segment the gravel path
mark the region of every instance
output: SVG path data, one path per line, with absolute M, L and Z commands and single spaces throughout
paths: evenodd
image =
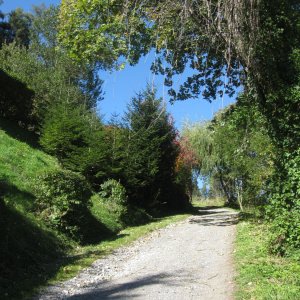
M 233 299 L 233 284 L 234 270 L 232 260 L 233 244 L 238 214 L 230 210 L 221 208 L 215 209 L 199 210 L 199 215 L 193 216 L 184 221 L 156 231 L 129 246 L 121 248 L 105 258 L 98 260 L 89 268 L 83 271 L 76 277 L 59 285 L 49 287 L 39 296 L 35 299 L 47 300 L 51 299 L 82 299 L 86 300 L 113 299 L 170 299 L 174 300 L 197 299 L 207 300 L 212 299 L 220 300 L 225 299 Z

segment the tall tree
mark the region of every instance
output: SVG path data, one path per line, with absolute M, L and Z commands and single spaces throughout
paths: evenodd
M 100 120 L 94 113 L 90 111 L 83 105 L 79 105 L 72 103 L 65 103 L 63 102 L 51 107 L 47 113 L 42 126 L 40 142 L 46 152 L 57 157 L 63 166 L 70 170 L 82 173 L 89 181 L 93 187 L 97 189 L 109 173 L 108 159 L 109 149 L 109 144 L 106 139 L 106 135 L 102 124 Z
M 57 18 L 58 9 L 52 6 L 48 9 L 41 7 L 36 7 L 32 19 L 32 25 L 30 31 L 30 43 L 29 48 L 21 47 L 15 42 L 9 45 L 5 44 L 0 51 L 1 60 L 0 65 L 1 69 L 9 75 L 24 84 L 27 88 L 33 92 L 33 96 L 25 101 L 22 106 L 27 108 L 22 119 L 37 125 L 41 125 L 48 109 L 53 105 L 56 106 L 60 103 L 75 103 L 79 105 L 83 104 L 89 109 L 95 109 L 98 100 L 102 99 L 102 82 L 98 76 L 95 68 L 91 65 L 82 66 L 70 59 L 56 41 L 58 23 Z M 11 102 L 15 101 L 13 95 L 13 90 L 11 96 L 7 95 L 7 106 Z M 20 94 L 18 98 L 22 98 Z
M 175 176 L 175 162 L 178 149 L 175 143 L 176 133 L 172 122 L 161 99 L 156 99 L 155 92 L 149 85 L 146 90 L 136 95 L 131 101 L 125 118 L 129 129 L 128 144 L 125 161 L 126 165 L 125 171 L 129 195 L 134 203 L 140 206 L 147 208 L 157 205 L 163 202 L 168 202 L 173 201 L 167 196 L 173 184 Z
M 26 13 L 20 8 L 18 8 L 13 11 L 9 13 L 9 16 L 8 21 L 10 25 L 11 36 L 9 41 L 8 42 L 14 41 L 17 45 L 27 47 L 28 49 L 30 42 L 30 30 L 32 19 L 32 15 L 28 13 Z
M 181 136 L 177 141 L 179 148 L 179 153 L 176 159 L 176 181 L 178 185 L 182 186 L 188 195 L 191 201 L 195 188 L 197 188 L 197 178 L 199 174 L 197 171 L 198 161 L 197 156 L 195 150 L 192 146 L 187 136 Z
M 266 203 L 265 195 L 269 188 L 268 184 L 273 173 L 274 147 L 267 133 L 265 119 L 254 106 L 249 105 L 248 100 L 244 96 L 240 96 L 238 100 L 238 105 L 232 106 L 231 108 L 215 117 L 212 124 L 214 140 L 214 152 L 219 159 L 217 171 L 214 176 L 227 196 L 229 202 L 236 202 L 242 210 L 245 204 L 250 206 L 261 205 Z
M 33 91 L 33 98 L 28 100 L 32 102 L 30 106 L 31 110 L 25 117 L 30 123 L 39 125 L 41 124 L 50 106 L 58 103 L 67 102 L 71 102 L 80 104 L 84 102 L 84 97 L 79 87 L 70 81 L 71 74 L 67 73 L 65 64 L 70 60 L 61 58 L 55 67 L 47 67 L 43 61 L 37 59 L 36 55 L 25 48 L 21 48 L 14 44 L 4 45 L 0 51 L 0 68 L 10 76 L 23 83 L 29 90 Z M 9 102 L 14 101 L 13 99 L 8 97 Z M 23 106 L 27 106 L 25 102 Z
M 102 100 L 103 93 L 101 88 L 103 82 L 99 77 L 95 64 L 83 64 L 79 62 L 76 62 L 68 57 L 57 38 L 59 24 L 58 19 L 59 8 L 53 5 L 48 8 L 42 5 L 43 6 L 35 6 L 34 9 L 32 24 L 30 32 L 30 36 L 31 42 L 30 47 L 30 51 L 43 60 L 45 65 L 47 68 L 62 69 L 68 81 L 79 87 L 84 97 L 85 104 L 90 108 L 95 108 L 98 101 Z
M 259 112 L 257 108 L 250 106 L 248 100 L 245 100 L 245 94 L 239 97 L 238 104 L 233 105 L 217 114 L 212 121 L 207 124 L 197 124 L 189 126 L 183 129 L 183 134 L 189 141 L 192 148 L 197 155 L 197 162 L 199 163 L 194 166 L 202 176 L 210 178 L 210 182 L 213 187 L 221 191 L 230 205 L 239 205 L 242 210 L 244 205 L 252 206 L 261 205 L 266 203 L 266 199 L 262 199 L 269 187 L 268 185 L 273 172 L 274 147 L 267 133 L 265 118 Z
M 0 21 L 1 19 L 0 24 L 0 46 L 2 45 L 6 38 L 7 34 L 7 30 L 9 29 L 9 25 L 7 21 L 5 19 L 5 15 L 0 9 Z M 3 2 L 4 1 L 0 0 L 0 5 L 4 4 L 3 3 Z
M 32 16 L 30 13 L 25 13 L 21 8 L 17 8 L 6 15 L 0 12 L 0 19 L 2 19 L 2 22 L 0 22 L 0 47 L 4 43 L 10 43 L 14 42 L 20 46 L 28 47 L 30 42 L 30 31 Z

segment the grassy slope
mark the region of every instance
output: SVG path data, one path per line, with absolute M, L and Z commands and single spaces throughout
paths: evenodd
M 4 295 L 8 299 L 13 299 L 14 295 L 18 298 L 23 297 L 22 291 L 44 283 L 57 271 L 58 267 L 52 264 L 71 244 L 69 240 L 55 232 L 45 227 L 42 223 L 37 220 L 31 212 L 31 209 L 34 204 L 34 197 L 31 193 L 31 188 L 34 183 L 36 174 L 54 168 L 59 168 L 58 162 L 52 157 L 38 150 L 33 148 L 26 143 L 11 137 L 6 133 L 6 129 L 14 136 L 21 135 L 20 139 L 34 143 L 33 136 L 0 119 L 0 238 L 0 295 Z
M 238 226 L 235 257 L 238 276 L 236 277 L 237 289 L 236 299 L 276 300 L 295 300 L 299 299 L 300 291 L 300 266 L 299 262 L 290 258 L 284 258 L 275 256 L 268 253 L 268 230 L 267 225 L 261 223 L 248 221 L 241 221 Z
M 29 211 L 33 201 L 33 197 L 31 193 L 32 186 L 35 178 L 38 173 L 59 167 L 57 160 L 41 151 L 33 148 L 26 143 L 13 138 L 7 134 L 5 130 L 1 129 L 7 127 L 7 122 L 5 122 L 5 126 L 2 126 L 4 121 L 0 120 L 0 176 L 2 191 L 4 194 L 5 201 L 10 203 L 15 207 L 22 211 Z M 27 141 L 31 138 L 24 132 L 23 136 L 27 137 Z M 34 143 L 33 136 L 31 140 Z M 18 130 L 22 133 L 21 129 Z

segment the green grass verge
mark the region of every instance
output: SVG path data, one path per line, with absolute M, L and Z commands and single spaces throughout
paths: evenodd
M 111 253 L 115 249 L 127 245 L 150 232 L 187 218 L 190 214 L 180 214 L 152 220 L 150 223 L 144 225 L 129 227 L 110 237 L 97 244 L 85 246 L 81 246 L 77 244 L 71 245 L 67 248 L 68 242 L 58 238 L 56 234 L 52 235 L 50 231 L 38 226 L 35 219 L 31 221 L 18 212 L 5 206 L 6 212 L 3 219 L 3 214 L 0 221 L 1 227 L 5 232 L 1 235 L 3 239 L 10 238 L 9 244 L 7 241 L 2 245 L 10 249 L 0 248 L 0 255 L 0 291 L 1 299 L 29 299 L 43 287 L 47 285 L 63 281 L 71 278 L 78 274 L 82 269 L 90 266 L 95 260 Z M 9 229 L 5 224 L 9 224 Z
M 237 273 L 236 281 L 237 285 L 236 299 L 275 300 L 297 300 L 300 296 L 300 266 L 299 262 L 290 258 L 285 258 L 279 257 L 269 254 L 268 249 L 268 228 L 266 224 L 248 221 L 243 221 L 238 224 L 237 232 L 235 258 Z

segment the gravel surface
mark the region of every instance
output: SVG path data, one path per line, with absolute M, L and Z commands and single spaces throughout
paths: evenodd
M 220 207 L 219 209 L 200 209 L 199 214 L 191 217 L 184 221 L 156 231 L 138 240 L 129 246 L 120 248 L 110 255 L 93 263 L 91 267 L 81 272 L 78 276 L 59 285 L 51 286 L 35 299 L 47 300 L 51 299 L 84 299 L 88 300 L 105 299 L 170 299 L 174 300 L 197 299 L 207 300 L 212 299 L 220 300 L 227 299 L 233 299 L 233 285 L 234 271 L 232 260 L 233 245 L 235 233 L 235 225 L 238 219 L 238 213 Z

